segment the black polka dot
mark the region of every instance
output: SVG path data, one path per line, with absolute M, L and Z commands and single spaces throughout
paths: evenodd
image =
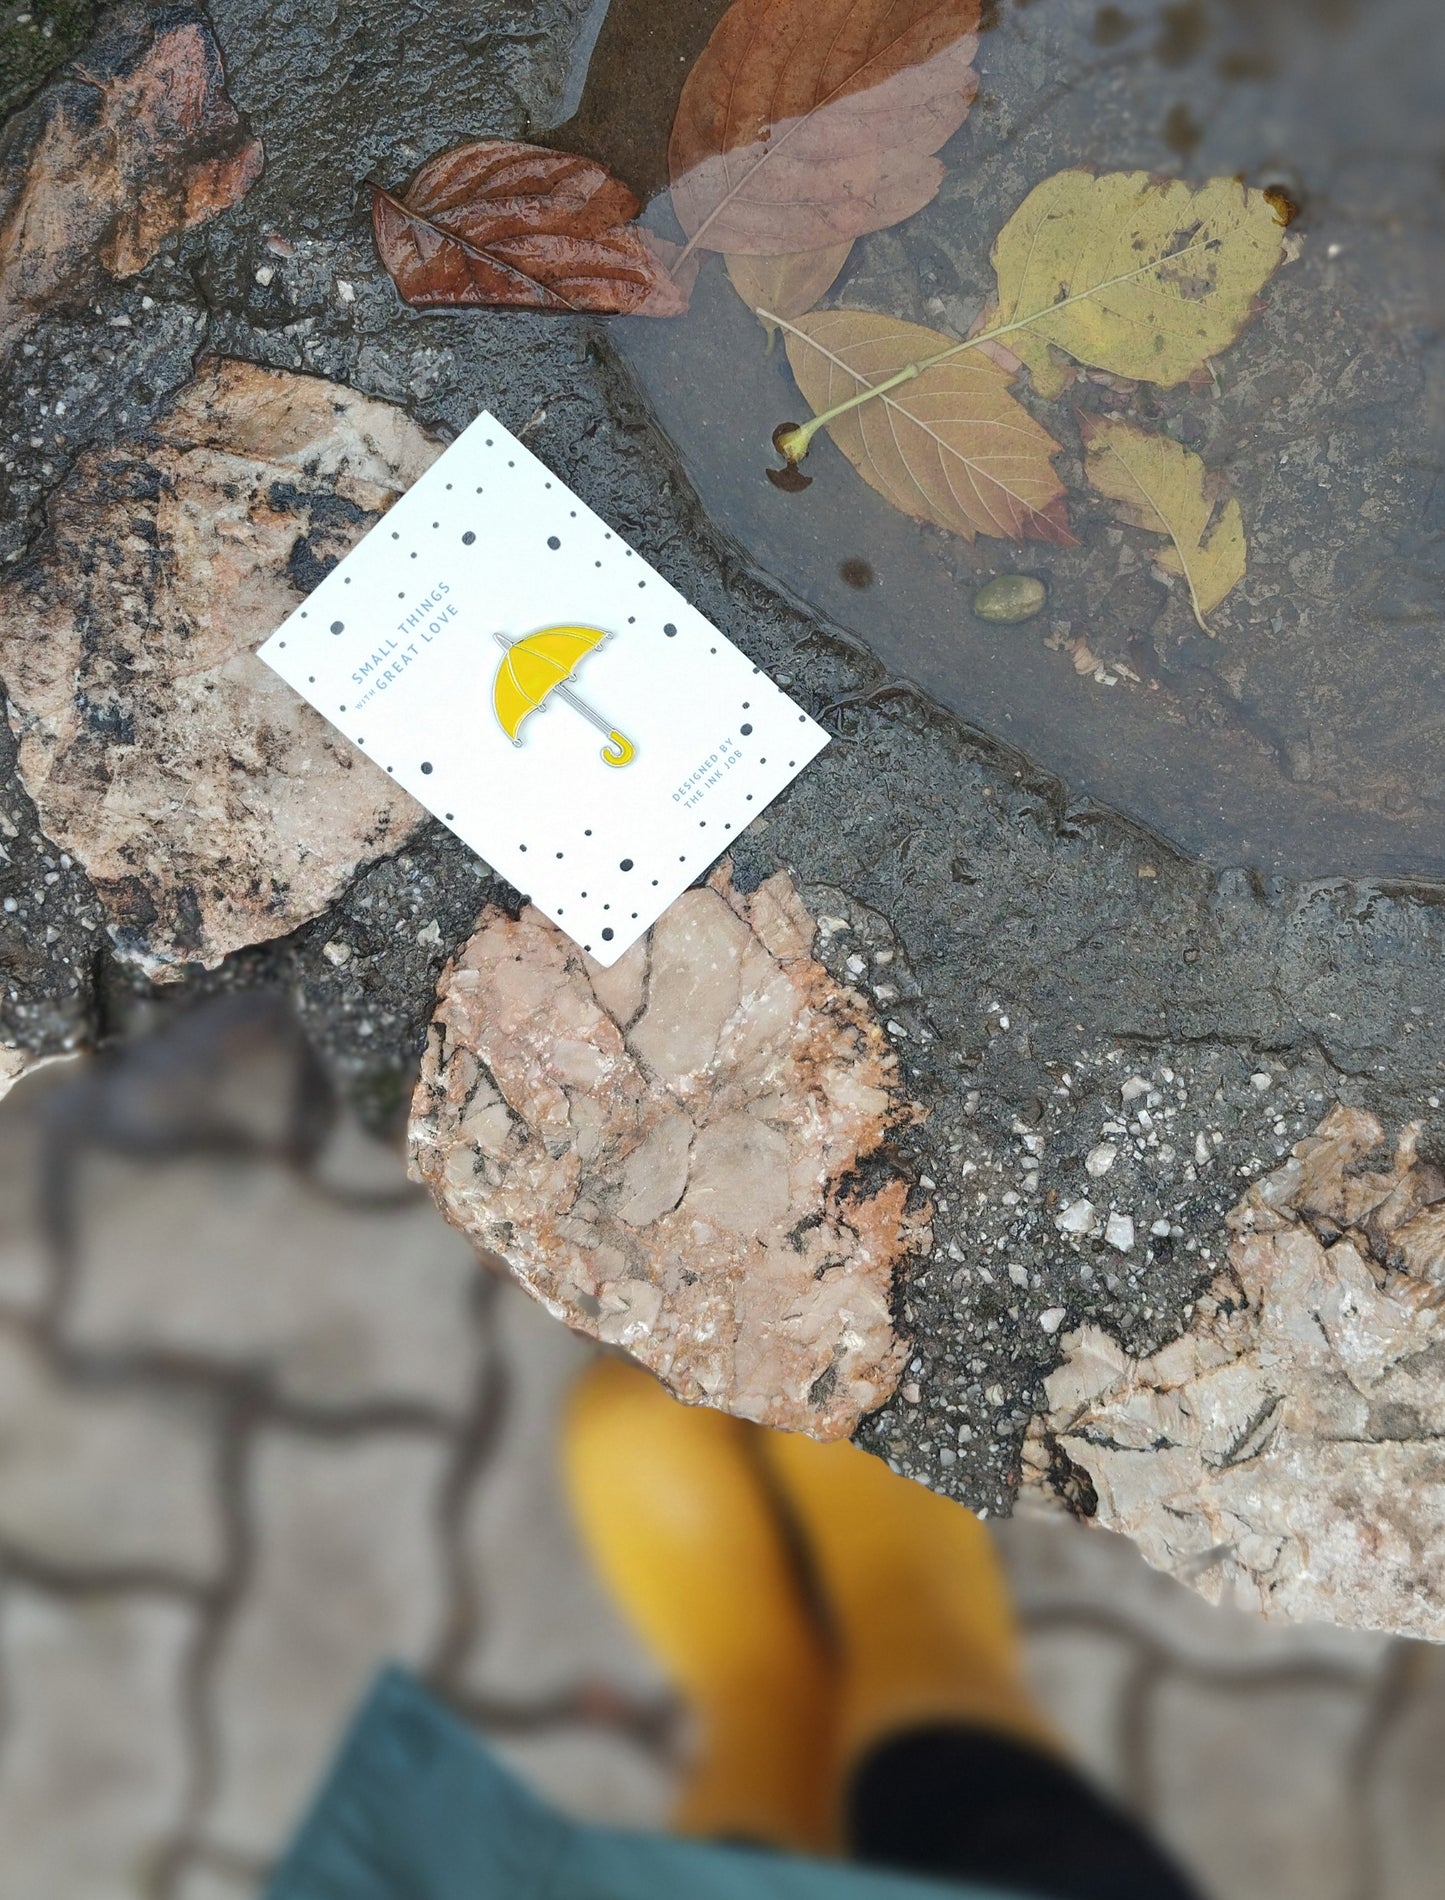
M 594 562 L 594 567 L 600 569 L 602 565 L 600 559 Z
M 628 624 L 635 624 L 636 620 L 636 616 L 628 616 Z
M 676 636 L 677 630 L 675 623 L 665 623 L 663 629 L 665 635 L 670 638 Z
M 651 881 L 654 888 L 658 886 L 659 880 L 655 878 Z
M 742 709 L 747 711 L 750 707 L 750 702 L 742 702 Z
M 463 545 L 471 545 L 475 542 L 476 538 L 475 532 L 468 530 L 461 537 Z
M 315 676 L 308 676 L 308 683 L 315 683 Z
M 806 723 L 806 714 L 799 714 L 798 718 L 800 723 Z
M 714 655 L 717 653 L 718 649 L 715 646 L 710 648 L 710 653 Z
M 451 822 L 455 822 L 455 814 L 448 812 L 444 814 L 446 821 Z
M 634 868 L 634 860 L 627 858 L 620 861 L 619 867 L 622 871 L 627 872 Z
M 584 835 L 589 837 L 593 835 L 592 828 L 588 828 L 584 831 Z
M 334 635 L 338 635 L 344 631 L 344 622 L 338 620 L 331 622 L 330 630 Z
M 490 448 L 494 445 L 492 438 L 485 438 L 485 445 Z
M 307 610 L 302 609 L 304 610 L 300 610 L 300 618 L 308 618 Z
M 609 926 L 602 928 L 601 935 L 604 941 L 611 941 L 614 936 L 614 930 Z
M 391 539 L 395 540 L 399 540 L 400 536 L 398 531 L 392 531 Z
M 590 953 L 592 948 L 591 944 L 584 944 L 583 947 L 585 953 Z
M 563 858 L 564 854 L 560 849 L 555 855 L 558 860 L 560 860 Z
M 434 769 L 432 763 L 428 761 L 423 761 L 420 766 L 420 769 L 423 774 L 430 775 Z
M 343 576 L 343 584 L 351 584 L 351 576 Z
M 754 730 L 750 723 L 745 723 L 740 726 L 740 731 L 743 736 L 750 736 Z
M 444 485 L 449 492 L 452 489 L 453 485 L 450 481 Z
M 528 847 L 524 843 L 519 845 L 519 850 L 524 853 L 526 852 Z
M 418 555 L 416 551 L 412 551 L 410 557 L 410 558 L 414 559 L 418 559 Z
M 638 588 L 645 588 L 646 584 L 646 580 L 642 580 L 638 582 Z
M 554 535 L 548 537 L 547 544 L 549 548 L 555 551 L 560 548 L 561 543 L 559 537 Z

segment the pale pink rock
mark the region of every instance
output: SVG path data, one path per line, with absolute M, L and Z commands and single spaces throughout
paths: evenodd
M 480 1250 L 502 1256 L 516 1278 L 568 1325 L 626 1349 L 685 1399 L 825 1438 L 843 1436 L 894 1390 L 902 1366 L 888 1301 L 898 1261 L 929 1243 L 924 1214 L 909 1209 L 907 1182 L 889 1169 L 852 1178 L 893 1127 L 916 1118 L 882 1028 L 858 994 L 839 987 L 810 953 L 814 926 L 784 873 L 747 897 L 733 890 L 725 866 L 706 888 L 688 891 L 616 965 L 604 972 L 530 907 L 517 920 L 492 909 L 444 973 L 411 1118 L 412 1169 Z
M 1098 1526 L 1130 1535 L 1151 1563 L 1187 1581 L 1209 1599 L 1292 1620 L 1317 1620 L 1445 1641 L 1445 1455 L 1439 1429 L 1445 1410 L 1445 1341 L 1440 1304 L 1445 1278 L 1445 1174 L 1417 1157 L 1418 1125 L 1403 1129 L 1392 1166 L 1375 1172 L 1361 1166 L 1385 1135 L 1373 1116 L 1341 1106 L 1271 1174 L 1254 1184 L 1232 1212 L 1228 1268 L 1199 1302 L 1189 1331 L 1146 1359 L 1136 1359 L 1099 1327 L 1086 1326 L 1063 1338 L 1064 1361 L 1046 1380 L 1047 1410 L 1030 1428 L 1024 1483 L 1090 1509 Z
M 212 967 L 233 949 L 287 933 L 327 907 L 362 863 L 400 845 L 421 819 L 421 809 L 256 657 L 254 651 L 303 598 L 325 564 L 345 553 L 440 452 L 400 410 L 323 379 L 214 360 L 145 434 L 86 453 L 50 504 L 50 527 L 37 553 L 0 591 L 0 662 L 19 742 L 19 768 L 49 837 L 83 863 L 105 904 L 116 948 L 162 980 L 190 961 Z

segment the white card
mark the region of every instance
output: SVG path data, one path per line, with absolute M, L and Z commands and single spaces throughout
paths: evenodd
M 829 736 L 498 422 L 484 412 L 258 651 L 267 664 L 601 964 L 611 965 L 825 746 Z

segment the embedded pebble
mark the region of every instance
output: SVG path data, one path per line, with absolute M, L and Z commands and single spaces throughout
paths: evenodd
M 1017 624 L 1032 618 L 1042 610 L 1047 597 L 1047 589 L 1042 581 L 1032 576 L 1016 574 L 1004 574 L 996 577 L 985 585 L 974 598 L 973 611 L 978 618 L 998 624 Z

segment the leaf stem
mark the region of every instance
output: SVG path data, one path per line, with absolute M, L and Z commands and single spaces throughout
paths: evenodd
M 1029 315 L 1000 324 L 910 364 L 881 381 L 777 437 L 775 444 L 793 466 L 806 456 L 815 435 L 843 415 L 913 379 L 929 369 L 984 344 L 1030 327 L 1043 319 L 1078 302 L 1087 301 L 1116 286 L 1159 269 L 1165 262 L 1172 262 L 1207 244 L 1206 238 L 1197 241 L 1139 267 L 1069 295 Z M 777 314 L 758 308 L 756 315 L 806 342 L 812 342 L 807 333 Z

